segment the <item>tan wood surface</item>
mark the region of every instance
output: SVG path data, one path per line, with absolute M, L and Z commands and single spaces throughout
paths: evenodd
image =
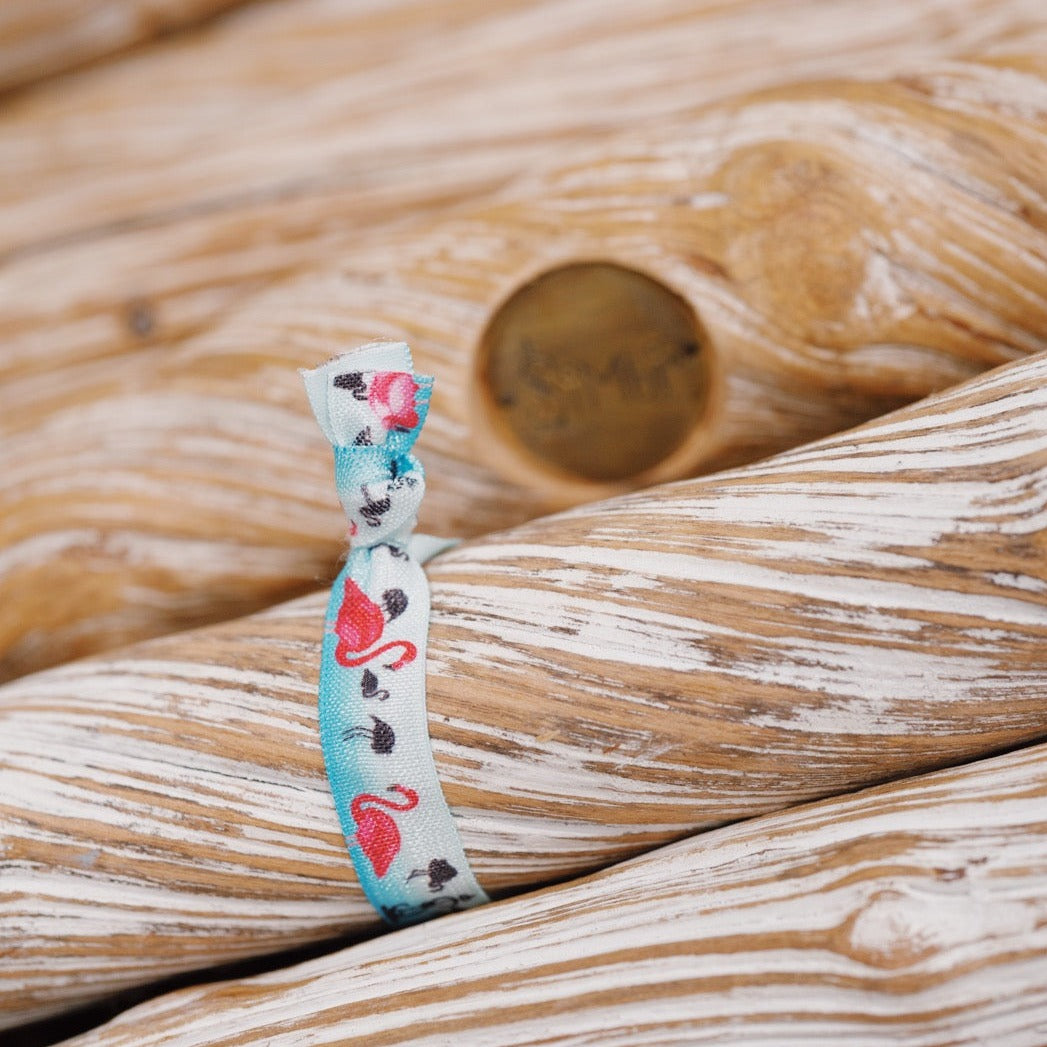
M 853 423 L 993 366 L 1044 349 L 1046 12 L 1038 0 L 940 0 L 795 4 L 792 0 L 611 5 L 585 0 L 299 2 L 254 4 L 198 30 L 4 99 L 0 122 L 0 679 L 146 636 L 239 614 L 325 583 L 342 548 L 329 462 L 292 371 L 372 336 L 406 337 L 440 384 L 422 451 L 432 480 L 424 527 L 471 536 L 619 489 L 744 462 Z M 703 829 L 701 837 L 579 884 L 367 944 L 306 968 L 160 1001 L 99 1032 L 94 1043 L 494 1042 L 640 1043 L 781 1041 L 781 1015 L 805 1041 L 1040 1044 L 1045 1024 L 1042 750 L 1034 749 L 807 810 L 764 812 L 1045 738 L 1047 363 L 1039 357 L 870 426 L 754 467 L 572 511 L 471 543 L 435 562 L 429 710 L 439 769 L 482 882 L 501 895 L 587 872 Z M 0 1028 L 174 974 L 340 934 L 377 934 L 341 842 L 316 743 L 315 687 L 324 593 L 223 625 L 157 640 L 0 687 Z M 0 13 L 0 87 L 127 44 L 225 5 L 217 0 L 108 0 L 87 20 L 75 0 L 10 1 Z M 607 305 L 606 267 L 635 269 L 674 303 L 648 325 Z M 616 421 L 622 373 L 655 393 L 644 409 L 665 428 L 638 447 Z M 518 383 L 584 393 L 601 424 L 579 412 L 551 439 L 542 397 L 513 399 Z M 662 355 L 694 394 L 672 419 L 661 414 Z M 703 107 L 738 90 L 842 74 L 875 81 L 812 83 Z M 536 276 L 567 277 L 536 306 Z M 616 368 L 596 374 L 605 341 Z
M 241 613 L 310 588 L 330 576 L 342 545 L 328 449 L 312 424 L 295 370 L 374 336 L 406 338 L 421 369 L 438 377 L 433 412 L 420 445 L 430 479 L 421 527 L 443 534 L 476 535 L 621 488 L 748 461 L 862 420 L 985 368 L 1044 348 L 1047 159 L 1047 79 L 1042 58 L 947 63 L 894 81 L 832 83 L 776 89 L 646 127 L 563 157 L 486 201 L 362 238 L 336 265 L 257 298 L 213 331 L 186 342 L 9 381 L 0 426 L 0 643 L 8 676 L 152 634 Z M 700 415 L 677 455 L 615 484 L 585 483 L 527 463 L 491 425 L 477 381 L 478 348 L 504 300 L 533 277 L 578 260 L 609 262 L 644 272 L 695 311 L 709 380 Z M 566 295 L 565 317 L 583 301 Z M 564 390 L 572 375 L 552 375 Z
M 561 514 L 463 545 L 430 563 L 433 607 L 428 667 L 430 730 L 442 784 L 481 884 L 496 892 L 516 891 L 599 868 L 699 830 L 1045 738 L 1047 689 L 1047 354 L 1003 368 L 849 433 L 719 476 L 665 486 Z M 374 934 L 378 922 L 356 886 L 323 772 L 316 726 L 316 686 L 326 595 L 321 592 L 258 615 L 30 676 L 0 689 L 0 813 L 6 832 L 0 977 L 8 1025 L 172 973 L 343 933 Z
M 177 341 L 211 326 L 250 293 L 351 252 L 364 227 L 476 195 L 552 159 L 567 148 L 741 91 L 802 78 L 847 75 L 880 76 L 958 54 L 1016 45 L 1031 48 L 1047 34 L 1047 14 L 1038 0 L 880 0 L 874 19 L 865 0 L 826 0 L 799 6 L 794 0 L 655 0 L 638 6 L 595 0 L 407 0 L 334 3 L 328 0 L 252 4 L 216 25 L 9 100 L 0 114 L 3 171 L 0 180 L 0 377 L 69 366 L 80 361 Z
M 571 884 L 410 929 L 269 975 L 177 992 L 133 1009 L 97 1031 L 69 1042 L 76 1047 L 215 1047 L 219 1045 L 350 1044 L 628 1045 L 852 1044 L 856 1047 L 927 1047 L 944 1044 L 1037 1047 L 1047 1026 L 1047 748 L 1042 746 L 716 830 Z
M 197 23 L 244 0 L 5 0 L 0 7 L 0 90 L 15 88 L 107 56 L 130 46 Z

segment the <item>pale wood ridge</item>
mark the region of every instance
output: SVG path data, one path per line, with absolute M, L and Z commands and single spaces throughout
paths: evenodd
M 363 228 L 487 191 L 580 141 L 593 140 L 741 91 L 799 79 L 846 75 L 883 76 L 945 57 L 1034 43 L 1047 35 L 1047 16 L 1038 0 L 881 0 L 873 21 L 863 0 L 836 0 L 803 14 L 791 0 L 658 0 L 638 6 L 587 0 L 501 0 L 400 0 L 343 5 L 324 0 L 298 0 L 293 4 L 254 4 L 208 30 L 125 59 L 17 98 L 0 116 L 6 178 L 0 181 L 0 256 L 6 261 L 0 292 L 0 378 L 177 341 L 212 326 L 246 296 L 353 251 Z
M 29 85 L 41 79 L 88 63 L 178 29 L 189 27 L 238 4 L 244 0 L 5 0 L 0 7 L 0 91 Z
M 996 1047 L 1039 1047 L 1047 1022 L 1047 747 L 1039 747 L 716 830 L 570 884 L 407 930 L 266 976 L 177 992 L 135 1008 L 69 1047 L 217 1047 L 221 1045 L 380 1044 L 629 1045 L 846 1043 L 861 1047 L 929 1047 L 992 1044 Z
M 419 446 L 431 481 L 420 526 L 436 533 L 475 535 L 519 522 L 561 504 L 592 499 L 592 485 L 518 480 L 496 443 L 477 427 L 473 358 L 485 325 L 506 294 L 538 271 L 572 260 L 601 258 L 640 268 L 691 302 L 707 332 L 715 382 L 689 471 L 706 471 L 748 461 L 851 424 L 986 368 L 1045 347 L 1047 76 L 1042 58 L 948 63 L 898 81 L 790 87 L 731 102 L 572 154 L 487 201 L 362 239 L 338 266 L 257 299 L 209 334 L 166 348 L 10 381 L 0 427 L 0 644 L 8 676 L 120 643 L 242 612 L 308 589 L 329 577 L 340 550 L 341 521 L 331 485 L 329 452 L 309 416 L 295 370 L 375 335 L 409 340 L 420 370 L 437 375 L 434 409 Z
M 492 891 L 518 890 L 607 865 L 698 830 L 1043 738 L 1047 698 L 1047 354 L 996 371 L 866 426 L 738 471 L 662 487 L 565 513 L 453 549 L 430 564 L 433 609 L 428 667 L 430 729 L 440 776 L 478 877 Z M 0 815 L 6 823 L 2 934 L 0 989 L 8 1025 L 167 974 L 345 932 L 375 933 L 379 926 L 353 879 L 325 780 L 316 729 L 315 691 L 326 594 L 320 593 L 239 621 L 164 639 L 25 678 L 0 689 Z
M 634 125 L 731 94 L 793 80 L 845 75 L 883 76 L 945 57 L 1025 45 L 1047 29 L 1043 10 L 1031 0 L 928 0 L 918 6 L 883 2 L 875 20 L 861 18 L 858 0 L 800 10 L 786 0 L 745 0 L 733 4 L 656 0 L 642 9 L 600 5 L 593 0 L 509 0 L 494 7 L 476 0 L 382 0 L 346 5 L 325 0 L 304 0 L 294 5 L 256 4 L 205 32 L 174 40 L 77 77 L 75 98 L 58 82 L 10 101 L 3 129 L 12 142 L 10 174 L 27 179 L 36 192 L 28 199 L 12 181 L 1 195 L 4 250 L 33 250 L 72 233 L 155 220 L 204 207 L 243 206 L 293 189 L 323 193 L 350 181 L 358 191 L 392 178 L 404 185 L 442 169 L 418 166 L 438 148 L 459 146 L 464 164 L 490 164 L 511 175 L 556 143 Z M 62 134 L 63 153 L 49 153 L 33 126 Z

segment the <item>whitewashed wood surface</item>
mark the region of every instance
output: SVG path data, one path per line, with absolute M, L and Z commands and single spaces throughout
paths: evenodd
M 943 64 L 895 81 L 790 87 L 729 103 L 566 156 L 489 201 L 434 219 L 423 217 L 356 244 L 335 266 L 257 299 L 215 330 L 181 344 L 84 364 L 8 382 L 0 422 L 0 643 L 5 677 L 145 636 L 242 613 L 311 588 L 331 576 L 343 530 L 331 480 L 329 450 L 313 425 L 294 369 L 376 336 L 407 339 L 420 370 L 437 375 L 433 412 L 419 445 L 430 479 L 421 526 L 441 534 L 478 535 L 595 495 L 590 484 L 518 483 L 497 443 L 478 427 L 474 378 L 476 345 L 503 297 L 537 272 L 575 259 L 608 259 L 646 271 L 692 304 L 707 331 L 714 387 L 690 471 L 702 471 L 750 460 L 846 426 L 983 369 L 1046 347 L 1044 198 L 1047 186 L 1047 75 L 1042 57 Z
M 246 294 L 351 250 L 364 226 L 487 191 L 580 140 L 593 139 L 741 91 L 797 80 L 839 75 L 881 77 L 955 55 L 1034 44 L 1047 31 L 1047 14 L 1038 0 L 880 0 L 874 20 L 861 0 L 799 4 L 794 0 L 654 0 L 641 6 L 585 0 L 503 0 L 495 5 L 466 0 L 357 0 L 251 4 L 205 31 L 178 37 L 8 100 L 0 112 L 4 165 L 0 186 L 0 252 L 6 275 L 0 290 L 0 373 L 38 367 L 41 344 L 51 366 L 155 343 L 166 344 L 208 327 Z M 4 10 L 23 11 L 30 0 L 9 0 Z
M 0 7 L 0 90 L 23 87 L 40 79 L 102 58 L 122 49 L 198 22 L 243 0 L 5 0 Z
M 264 976 L 181 991 L 138 1006 L 69 1047 L 217 1047 L 221 1045 L 377 1044 L 446 1045 L 732 1045 L 891 1047 L 1041 1047 L 1047 1034 L 1047 747 L 1037 747 L 716 830 L 582 880 L 407 930 Z
M 428 668 L 430 730 L 440 776 L 480 882 L 496 892 L 518 890 L 599 868 L 697 831 L 871 783 L 960 762 L 1043 737 L 1047 700 L 1047 354 L 1011 365 L 861 428 L 737 471 L 662 487 L 562 514 L 453 549 L 429 564 L 434 602 Z M 320 593 L 242 620 L 160 640 L 14 681 L 0 690 L 0 817 L 5 825 L 0 957 L 3 1021 L 11 1024 L 168 974 L 352 931 L 370 935 L 379 929 L 356 884 L 325 783 L 316 729 L 315 691 L 326 594 Z
M 690 292 L 737 362 L 710 463 L 728 464 L 824 431 L 1043 345 L 1043 61 L 925 65 L 943 54 L 1033 47 L 1046 17 L 1034 0 L 903 3 L 824 5 L 806 33 L 792 2 L 611 7 L 575 0 L 484 9 L 458 2 L 411 5 L 306 2 L 250 8 L 240 20 L 23 94 L 0 111 L 0 376 L 5 445 L 29 431 L 74 468 L 11 456 L 36 486 L 0 515 L 0 569 L 18 577 L 0 599 L 0 630 L 31 624 L 17 671 L 176 625 L 238 613 L 322 577 L 336 555 L 329 470 L 290 395 L 293 363 L 312 363 L 362 334 L 420 335 L 456 395 L 468 396 L 460 355 L 514 282 L 599 243 Z M 506 891 L 586 870 L 724 820 L 1043 737 L 1043 363 L 1036 368 L 851 438 L 656 498 L 627 499 L 498 536 L 437 563 L 431 706 L 438 758 L 484 881 Z M 933 780 L 890 787 L 888 799 L 758 819 L 608 874 L 623 893 L 602 908 L 585 884 L 412 934 L 406 960 L 392 937 L 306 970 L 162 1001 L 99 1033 L 99 1042 L 141 1042 L 151 1013 L 155 1042 L 275 1042 L 374 1042 L 747 1042 L 782 1042 L 781 1008 L 794 1004 L 796 1040 L 938 1042 L 1044 1042 L 1042 752 L 1031 750 Z M 357 893 L 323 783 L 312 709 L 322 600 L 310 597 L 262 615 L 28 678 L 0 692 L 0 1026 L 174 972 L 376 925 Z M 532 516 L 543 502 L 462 445 L 471 420 L 450 413 L 434 442 L 469 499 L 438 498 L 440 529 L 471 533 Z M 728 91 L 824 74 L 877 75 L 920 67 L 883 93 L 842 85 L 756 99 L 676 124 L 681 148 L 656 132 L 567 156 L 558 145 L 675 113 Z M 562 161 L 479 208 L 359 242 L 362 227 L 489 192 L 553 147 Z M 685 170 L 693 221 L 653 248 L 635 236 Z M 284 441 L 256 488 L 244 484 L 243 444 L 260 431 Z M 723 167 L 688 141 L 716 133 L 742 157 Z M 673 915 L 696 877 L 723 905 Z M 0 80 L 11 33 L 29 6 L 13 0 L 0 15 Z M 864 154 L 884 163 L 879 197 L 852 179 Z M 732 223 L 704 224 L 720 194 L 741 201 Z M 120 456 L 148 433 L 153 472 Z M 247 387 L 255 409 L 232 425 L 226 409 Z M 87 24 L 70 21 L 46 43 L 68 45 Z M 786 298 L 761 266 L 768 257 L 791 282 Z M 41 0 L 29 30 L 71 0 Z M 808 416 L 812 375 L 832 393 Z M 192 381 L 163 365 L 176 344 Z M 880 107 L 901 119 L 889 130 L 870 117 Z M 411 993 L 382 1004 L 382 981 Z M 780 129 L 794 136 L 784 153 L 769 147 Z M 550 254 L 532 248 L 571 226 Z M 745 24 L 767 37 L 736 47 Z M 117 527 L 134 505 L 152 510 Z

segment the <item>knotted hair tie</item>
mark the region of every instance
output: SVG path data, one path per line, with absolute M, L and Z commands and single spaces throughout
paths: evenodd
M 409 348 L 405 343 L 373 343 L 302 374 L 312 410 L 334 450 L 336 490 L 348 520 L 350 553 L 332 588 L 323 637 L 319 691 L 319 729 L 327 775 L 347 845 L 365 895 L 388 922 L 400 926 L 490 901 L 472 874 L 437 775 L 427 729 L 425 656 L 430 610 L 428 584 L 421 563 L 454 542 L 412 534 L 425 488 L 424 469 L 411 450 L 427 415 L 433 378 L 414 375 Z

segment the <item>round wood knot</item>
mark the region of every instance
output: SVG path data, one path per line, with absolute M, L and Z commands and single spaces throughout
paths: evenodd
M 528 468 L 589 482 L 636 481 L 678 451 L 704 416 L 709 388 L 709 345 L 696 314 L 683 298 L 648 275 L 606 261 L 571 263 L 544 273 L 515 291 L 494 314 L 480 343 L 477 372 L 484 412 L 499 453 Z
M 876 202 L 899 192 L 889 184 L 871 187 L 867 175 L 854 160 L 826 147 L 792 142 L 772 142 L 734 151 L 718 175 L 715 188 L 734 202 L 725 257 L 731 281 L 758 314 L 769 319 L 787 335 L 826 349 L 845 348 L 893 338 L 892 332 L 915 310 L 891 260 L 891 226 L 899 221 L 896 210 Z

